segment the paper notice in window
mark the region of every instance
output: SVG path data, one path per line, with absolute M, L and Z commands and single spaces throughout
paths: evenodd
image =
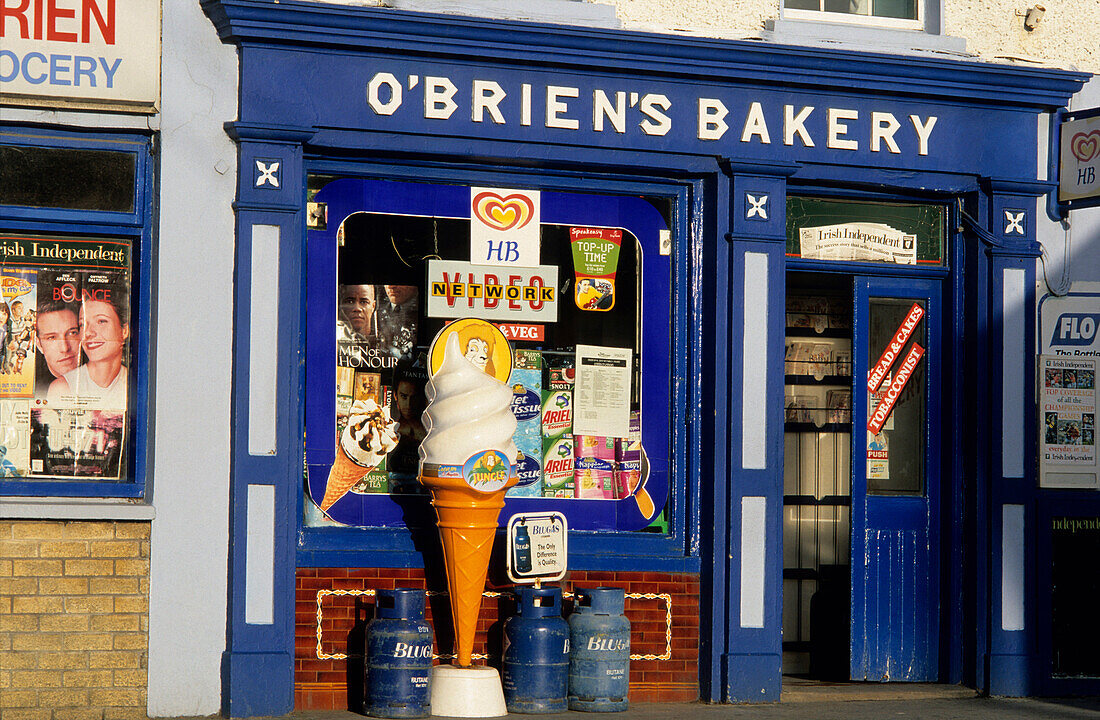
M 574 434 L 619 437 L 626 437 L 629 433 L 632 366 L 632 350 L 628 348 L 576 345 L 576 375 L 574 391 Z

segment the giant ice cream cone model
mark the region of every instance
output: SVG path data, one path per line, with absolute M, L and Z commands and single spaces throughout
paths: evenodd
M 440 338 L 446 337 L 442 363 L 427 385 L 426 394 L 429 404 L 422 417 L 428 432 L 420 447 L 420 481 L 430 490 L 443 548 L 455 635 L 457 666 L 470 666 L 474 638 L 492 547 L 506 490 L 517 481 L 511 464 L 517 452 L 512 439 L 517 423 L 511 410 L 512 390 L 508 385 L 487 374 L 463 355 L 457 334 L 443 329 Z

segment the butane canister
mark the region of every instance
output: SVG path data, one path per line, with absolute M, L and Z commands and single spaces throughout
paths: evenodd
M 375 618 L 368 625 L 366 634 L 365 693 L 364 712 L 372 716 L 386 718 L 422 718 L 431 715 L 430 696 L 430 682 L 433 653 L 432 630 L 424 619 L 425 605 L 425 594 L 423 590 L 402 588 L 393 590 L 383 589 L 377 590 Z
M 556 587 L 533 588 L 521 586 L 517 591 L 518 600 L 517 613 L 505 622 L 502 681 L 508 712 L 523 713 L 558 713 L 567 710 L 566 696 L 569 664 L 570 638 L 569 626 L 561 614 L 561 590 Z
M 625 596 L 623 589 L 602 587 L 588 590 L 575 590 L 575 611 L 569 617 L 571 651 L 570 656 L 568 706 L 572 710 L 603 712 L 627 710 L 628 698 L 630 647 L 630 622 L 623 613 Z

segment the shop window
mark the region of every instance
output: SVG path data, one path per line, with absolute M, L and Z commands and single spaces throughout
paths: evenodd
M 669 490 L 671 433 L 671 256 L 660 247 L 666 224 L 655 206 L 642 199 L 311 177 L 308 242 L 304 526 L 431 527 L 433 521 L 425 492 L 417 480 L 419 446 L 428 431 L 421 419 L 430 369 L 429 344 L 444 326 L 455 331 L 468 358 L 512 388 L 518 485 L 510 490 L 504 514 L 539 509 L 564 511 L 573 530 L 662 529 Z M 475 215 L 506 221 L 534 212 L 530 236 L 517 247 L 492 244 L 482 260 Z M 364 417 L 373 418 L 368 462 L 352 462 L 344 446 L 349 425 Z M 489 334 L 465 331 L 466 318 L 486 319 L 497 327 Z
M 140 497 L 144 488 L 139 449 L 144 440 L 144 413 L 135 400 L 144 395 L 145 379 L 142 366 L 140 260 L 142 239 L 148 236 L 148 213 L 144 211 L 148 140 L 38 131 L 0 130 L 0 453 L 0 495 Z
M 923 29 L 923 20 L 925 0 L 783 0 L 784 18 L 833 22 L 845 22 L 903 29 Z
M 946 232 L 946 207 L 942 205 L 855 201 L 793 196 L 787 199 L 787 257 L 806 260 L 903 265 L 943 266 Z

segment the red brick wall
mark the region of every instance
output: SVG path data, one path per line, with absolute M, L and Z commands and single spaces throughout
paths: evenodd
M 362 697 L 362 642 L 366 622 L 373 616 L 373 597 L 350 595 L 324 595 L 321 606 L 321 653 L 327 655 L 349 655 L 347 659 L 319 659 L 317 653 L 317 600 L 319 591 L 349 591 L 401 587 L 427 588 L 422 569 L 334 568 L 302 568 L 297 571 L 295 626 L 295 708 L 300 709 L 357 709 Z M 671 595 L 672 626 L 670 659 L 631 660 L 630 695 L 631 702 L 686 702 L 698 699 L 699 580 L 697 575 L 647 572 L 614 572 L 576 571 L 569 574 L 562 586 L 567 593 L 575 587 L 614 586 L 629 592 Z M 631 653 L 659 656 L 666 654 L 666 602 L 662 599 L 626 599 L 626 614 L 631 623 Z M 500 614 L 512 606 L 506 598 L 484 598 L 474 652 L 490 654 L 489 664 L 499 664 Z M 443 595 L 429 597 L 427 619 L 435 631 L 436 653 L 450 653 L 453 640 L 447 597 Z M 487 588 L 507 592 L 511 587 Z M 433 620 L 436 616 L 444 621 L 438 625 Z

